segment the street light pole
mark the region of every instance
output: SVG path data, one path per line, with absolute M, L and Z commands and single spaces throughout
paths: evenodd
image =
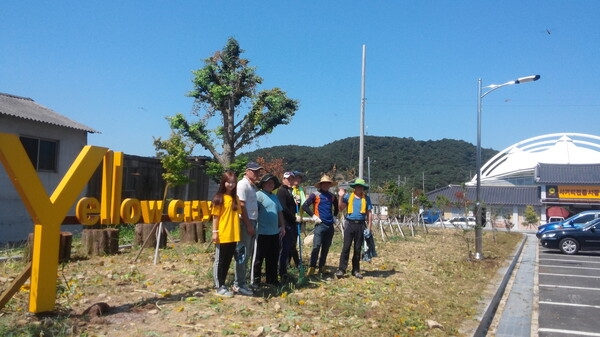
M 482 94 L 482 80 L 478 78 L 478 89 L 477 112 L 477 138 L 476 161 L 477 170 L 476 189 L 476 215 L 475 238 L 475 248 L 476 252 L 474 258 L 478 260 L 483 259 L 482 236 L 482 231 L 483 223 L 482 225 L 481 202 L 480 194 L 481 186 L 481 102 L 484 97 L 493 91 L 502 87 L 510 85 L 536 81 L 540 78 L 540 75 L 534 75 L 530 76 L 524 77 L 498 85 L 494 84 L 484 87 L 491 89 Z
M 365 108 L 365 84 L 366 62 L 366 45 L 363 45 L 362 62 L 361 90 L 361 100 L 360 123 L 359 151 L 359 174 L 358 178 L 363 179 L 364 171 L 364 130 Z

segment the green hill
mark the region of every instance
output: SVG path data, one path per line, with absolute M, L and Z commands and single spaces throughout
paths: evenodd
M 426 191 L 452 184 L 460 184 L 469 180 L 476 172 L 476 146 L 464 141 L 448 139 L 424 141 L 417 141 L 411 138 L 364 136 L 364 179 L 370 178 L 372 187 L 387 181 L 402 183 L 421 190 L 424 184 Z M 242 154 L 251 159 L 262 157 L 268 160 L 272 158 L 282 158 L 285 163 L 285 170 L 299 170 L 307 173 L 308 183 L 317 182 L 323 173 L 336 171 L 336 179 L 349 180 L 358 175 L 359 137 L 351 137 L 330 143 L 320 147 L 299 146 L 293 145 L 266 148 Z M 499 151 L 490 149 L 482 149 L 482 163 L 484 163 Z

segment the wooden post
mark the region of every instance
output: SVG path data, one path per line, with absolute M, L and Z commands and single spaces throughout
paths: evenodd
M 29 262 L 26 267 L 24 271 L 16 278 L 14 280 L 10 286 L 0 295 L 0 311 L 4 307 L 7 302 L 13 297 L 15 293 L 17 293 L 21 286 L 30 278 L 32 266 L 31 262 Z
M 156 246 L 157 239 L 156 236 L 159 226 L 152 224 L 138 223 L 135 228 L 135 232 L 134 245 L 140 246 L 145 245 L 145 247 L 152 247 Z M 167 233 L 165 228 L 163 228 L 163 232 L 161 234 L 161 240 L 158 248 L 165 248 L 167 245 Z
M 61 232 L 59 238 L 59 250 L 58 259 L 59 263 L 66 262 L 70 260 L 72 245 L 72 233 L 68 232 Z M 32 258 L 33 254 L 33 237 L 34 237 L 33 233 L 29 233 L 27 241 L 27 248 L 25 251 L 24 256 L 24 260 L 30 262 Z
M 82 238 L 83 254 L 90 256 L 94 256 L 113 255 L 118 253 L 119 231 L 115 228 L 105 228 L 103 229 L 84 229 L 82 233 Z
M 205 243 L 206 241 L 206 231 L 204 222 L 184 222 L 179 224 L 180 236 L 180 242 L 185 243 L 198 243 L 196 242 Z

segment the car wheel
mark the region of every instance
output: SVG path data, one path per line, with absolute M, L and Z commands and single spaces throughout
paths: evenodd
M 572 238 L 565 238 L 565 239 L 560 240 L 559 247 L 562 253 L 566 254 L 571 255 L 577 254 L 580 248 L 578 241 Z

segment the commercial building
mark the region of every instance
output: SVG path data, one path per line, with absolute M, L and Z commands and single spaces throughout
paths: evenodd
M 594 135 L 575 133 L 554 133 L 531 138 L 517 143 L 501 151 L 482 166 L 481 175 L 480 199 L 486 212 L 485 217 L 488 222 L 497 227 L 510 227 L 516 230 L 531 230 L 538 224 L 530 224 L 525 221 L 524 213 L 527 206 L 533 207 L 539 218 L 539 223 L 545 223 L 549 217 L 559 213 L 567 216 L 591 209 L 600 209 L 600 137 Z M 450 205 L 444 210 L 445 218 L 467 214 L 472 211 L 476 197 L 476 175 L 463 186 L 451 185 L 427 193 L 428 197 L 434 204 L 440 195 L 450 200 Z

